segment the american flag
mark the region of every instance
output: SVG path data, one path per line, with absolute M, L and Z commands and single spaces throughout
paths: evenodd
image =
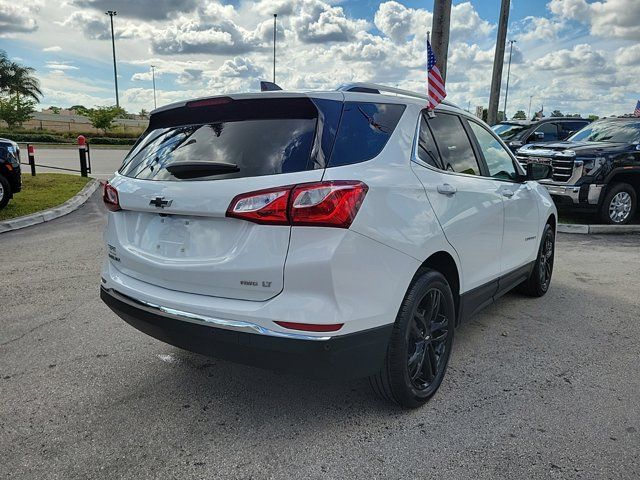
M 434 109 L 447 95 L 441 74 L 436 64 L 436 58 L 428 39 L 427 41 L 427 47 L 428 59 L 427 63 L 428 71 L 428 85 L 429 107 L 430 109 Z
M 637 117 L 640 117 L 640 100 L 638 100 L 634 111 L 634 115 Z

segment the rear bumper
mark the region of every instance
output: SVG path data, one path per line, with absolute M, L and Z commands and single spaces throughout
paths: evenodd
M 276 332 L 254 333 L 239 330 L 237 324 L 226 328 L 204 324 L 198 319 L 186 318 L 144 305 L 111 289 L 101 288 L 101 298 L 118 316 L 138 330 L 171 345 L 198 353 L 235 362 L 274 370 L 298 373 L 317 378 L 353 378 L 364 377 L 375 373 L 382 367 L 393 324 L 339 336 L 308 339 L 298 338 L 293 334 L 288 336 L 280 335 Z

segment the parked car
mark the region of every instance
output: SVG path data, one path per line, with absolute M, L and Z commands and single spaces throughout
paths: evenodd
M 539 120 L 527 121 L 521 121 L 515 120 L 502 122 L 492 127 L 493 129 L 509 147 L 514 153 L 523 146 L 530 143 L 555 142 L 564 140 L 589 124 L 591 120 L 573 117 L 552 117 Z
M 21 190 L 20 150 L 18 144 L 8 139 L 0 138 L 0 210 L 6 206 L 13 195 Z
M 136 328 L 165 342 L 189 350 L 247 364 L 329 378 L 369 377 L 375 391 L 406 407 L 418 407 L 435 393 L 443 378 L 453 343 L 454 327 L 516 286 L 532 296 L 543 296 L 549 288 L 553 265 L 557 211 L 546 189 L 533 180 L 549 174 L 549 166 L 531 165 L 526 173 L 496 134 L 484 123 L 449 103 L 439 106 L 433 116 L 425 110 L 426 96 L 373 84 L 350 84 L 336 91 L 307 93 L 271 92 L 213 97 L 178 103 L 152 111 L 149 127 L 104 189 L 104 203 L 110 211 L 105 234 L 108 255 L 102 271 L 101 297 L 114 312 Z
M 604 223 L 615 224 L 626 224 L 632 221 L 638 209 L 638 199 L 640 195 L 640 118 L 608 118 L 593 123 L 578 132 L 564 142 L 544 144 L 531 144 L 517 151 L 517 158 L 524 165 L 531 163 L 540 163 L 553 166 L 552 177 L 543 182 L 558 206 L 576 210 L 597 212 Z

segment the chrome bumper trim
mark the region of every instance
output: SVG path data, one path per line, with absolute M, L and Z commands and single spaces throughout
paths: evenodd
M 540 182 L 546 188 L 550 195 L 562 196 L 570 198 L 574 204 L 579 204 L 579 192 L 580 188 L 572 185 L 559 185 L 550 183 L 546 183 Z
M 284 338 L 288 338 L 298 340 L 327 341 L 331 339 L 331 336 L 313 336 L 304 334 L 279 332 L 271 330 L 256 324 L 248 322 L 235 320 L 230 320 L 206 316 L 179 310 L 131 298 L 112 289 L 102 288 L 105 292 L 116 299 L 133 307 L 139 309 L 144 310 L 153 314 L 171 318 L 180 321 L 184 321 L 216 328 L 241 332 Z
M 580 187 L 572 185 L 565 185 L 553 183 L 540 182 L 547 190 L 552 195 L 561 196 L 570 198 L 574 204 L 579 204 L 579 197 Z M 597 205 L 599 201 L 601 192 L 604 186 L 605 185 L 590 184 L 587 199 L 587 203 L 591 205 Z

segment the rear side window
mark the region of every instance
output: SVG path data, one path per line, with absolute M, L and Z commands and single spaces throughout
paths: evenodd
M 427 164 L 442 170 L 443 168 L 435 142 L 435 141 L 427 124 L 426 118 L 422 114 L 420 124 L 420 129 L 418 141 L 418 149 L 417 154 L 420 159 Z
M 479 175 L 480 171 L 477 160 L 467 134 L 459 117 L 452 115 L 439 113 L 433 118 L 429 119 L 429 126 L 430 125 L 444 165 L 444 170 L 472 175 Z
M 120 173 L 130 177 L 149 180 L 204 180 L 248 177 L 301 171 L 314 168 L 314 163 L 311 158 L 318 124 L 317 110 L 312 103 L 299 105 L 298 99 L 287 109 L 287 100 L 281 100 L 278 105 L 279 111 L 265 109 L 260 100 L 253 100 L 253 108 L 240 105 L 235 109 L 232 104 L 218 109 L 219 114 L 211 113 L 204 115 L 196 109 L 188 119 L 207 120 L 202 123 L 153 128 L 153 119 L 151 128 L 125 159 Z M 177 116 L 186 114 L 179 110 Z M 210 107 L 214 113 L 217 107 Z
M 330 161 L 328 166 L 332 167 L 363 162 L 371 159 L 380 154 L 397 125 L 405 109 L 404 105 L 394 104 L 355 102 L 345 102 L 338 132 Z

